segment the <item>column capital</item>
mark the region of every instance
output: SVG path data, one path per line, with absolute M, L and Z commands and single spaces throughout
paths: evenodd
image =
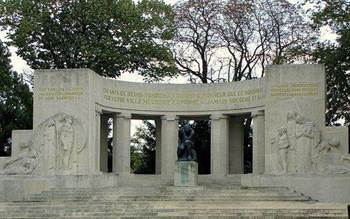
M 131 113 L 123 112 L 121 113 L 116 113 L 115 116 L 116 118 L 131 119 L 132 117 Z
M 210 117 L 211 121 L 212 120 L 227 119 L 228 117 L 229 116 L 222 114 L 217 114 L 219 113 L 215 114 L 211 114 Z
M 253 118 L 261 116 L 265 116 L 263 115 L 265 114 L 263 110 L 258 110 L 260 111 L 253 111 L 251 114 L 251 115 Z
M 163 115 L 162 117 L 161 115 L 161 120 L 172 121 L 178 120 L 179 119 L 178 116 L 174 115 Z
M 101 107 L 97 105 L 95 105 L 95 111 L 96 115 L 101 115 L 102 113 L 102 107 Z

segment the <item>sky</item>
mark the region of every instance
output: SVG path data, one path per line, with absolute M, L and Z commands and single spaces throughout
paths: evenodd
M 14 70 L 19 73 L 32 73 L 33 71 L 22 58 L 17 55 L 16 52 L 17 49 L 15 47 L 11 46 L 9 49 L 11 53 L 11 63 L 13 67 L 13 71 Z M 137 74 L 125 73 L 118 78 L 118 80 L 137 82 L 142 82 L 143 78 Z M 333 34 L 330 28 L 325 27 L 321 29 L 321 40 L 335 40 L 337 36 Z M 178 78 L 165 79 L 164 82 L 167 83 L 188 83 L 187 79 L 183 77 L 176 77 Z M 136 127 L 142 125 L 141 121 L 134 121 L 131 127 L 131 132 L 132 136 L 135 131 L 136 131 Z M 0 40 L 4 42 L 9 41 L 6 37 L 6 32 L 2 31 L 0 31 Z M 172 5 L 176 3 L 176 0 L 165 0 L 166 3 L 172 4 Z M 292 3 L 296 3 L 300 0 L 288 0 Z
M 20 73 L 27 72 L 25 73 L 33 72 L 33 71 L 22 58 L 17 55 L 16 52 L 17 49 L 12 46 L 8 49 L 10 49 L 11 55 L 11 63 L 13 67 L 14 70 Z M 129 81 L 137 82 L 141 82 L 143 81 L 142 77 L 136 74 L 127 73 L 120 75 L 122 76 L 118 78 L 118 80 Z M 333 34 L 330 28 L 325 27 L 321 29 L 321 40 L 335 40 L 337 36 Z M 187 79 L 182 77 L 177 77 L 179 78 L 165 79 L 164 82 L 167 83 L 188 83 Z M 6 38 L 6 32 L 2 31 L 0 31 L 0 40 L 5 42 L 9 40 L 7 39 Z M 173 5 L 178 1 L 176 0 L 165 0 L 165 2 Z M 301 0 L 288 0 L 292 3 L 296 3 L 300 1 Z

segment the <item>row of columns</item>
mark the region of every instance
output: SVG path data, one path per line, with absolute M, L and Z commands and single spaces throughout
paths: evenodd
M 241 121 L 229 120 L 229 116 L 221 114 L 214 114 L 210 116 L 211 122 L 211 174 L 215 177 L 226 176 L 229 172 L 236 173 L 241 173 L 237 170 L 232 170 L 233 166 L 237 169 L 243 169 L 243 148 L 235 147 L 231 147 L 231 151 L 229 150 L 230 146 L 230 138 L 237 139 L 242 138 L 243 133 L 230 133 L 229 130 L 234 126 L 241 125 Z M 166 115 L 156 120 L 156 174 L 160 174 L 165 178 L 172 178 L 175 168 L 175 163 L 177 159 L 178 129 L 179 118 L 174 115 Z M 114 147 L 113 152 L 113 172 L 120 174 L 130 174 L 130 134 L 131 114 L 127 113 L 115 113 L 113 116 L 113 143 Z M 264 140 L 264 113 L 262 111 L 252 113 L 253 119 L 253 173 L 264 173 L 264 158 L 265 153 Z M 97 133 L 102 133 L 96 137 L 99 147 L 96 152 L 97 165 L 96 167 L 98 171 L 107 172 L 107 152 L 108 116 L 98 112 L 96 118 L 97 124 L 101 124 L 98 128 Z M 229 160 L 230 154 L 235 154 L 235 158 L 230 164 Z M 239 146 L 239 144 L 243 139 L 237 141 Z M 235 130 L 239 130 L 240 127 L 236 127 Z

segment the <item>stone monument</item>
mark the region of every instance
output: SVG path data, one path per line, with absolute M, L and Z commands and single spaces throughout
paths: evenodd
M 350 202 L 350 163 L 348 127 L 327 127 L 325 121 L 325 70 L 323 65 L 273 65 L 267 67 L 266 76 L 258 79 L 227 83 L 207 84 L 155 84 L 127 82 L 103 78 L 89 69 L 70 69 L 38 70 L 34 71 L 33 122 L 33 130 L 13 130 L 12 135 L 12 155 L 8 157 L 0 157 L 0 198 L 10 200 L 13 195 L 23 195 L 59 187 L 105 187 L 131 183 L 169 185 L 193 185 L 215 181 L 224 183 L 231 182 L 233 176 L 238 177 L 243 186 L 288 186 L 318 200 Z M 135 176 L 130 169 L 130 128 L 132 119 L 147 119 L 154 118 L 156 125 L 156 174 Z M 197 177 L 197 154 L 193 147 L 193 130 L 187 125 L 179 130 L 179 119 L 204 118 L 210 121 L 210 174 Z M 253 169 L 251 174 L 244 174 L 244 118 L 252 116 L 252 163 Z M 113 136 L 112 172 L 118 174 L 108 174 L 108 124 L 113 126 Z M 22 192 L 10 193 L 15 190 Z

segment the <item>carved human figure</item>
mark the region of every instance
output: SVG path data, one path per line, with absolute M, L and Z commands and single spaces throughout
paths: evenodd
M 296 173 L 296 119 L 297 113 L 293 111 L 294 112 L 288 112 L 287 115 L 287 130 L 288 138 L 290 146 L 289 148 L 287 161 L 288 165 L 288 170 L 286 170 L 290 173 Z
M 31 148 L 32 144 L 22 144 L 20 154 L 6 162 L 3 168 L 5 169 L 4 173 L 7 174 L 11 175 L 18 174 L 31 174 L 36 168 L 38 164 L 38 153 Z
M 50 119 L 47 123 L 43 128 L 42 133 L 44 149 L 46 150 L 47 157 L 46 155 L 45 159 L 47 159 L 46 165 L 47 163 L 48 170 L 53 171 L 54 171 L 56 164 L 56 160 L 55 156 L 57 153 L 56 149 L 57 150 L 55 146 L 57 141 L 57 137 L 56 124 L 54 120 Z
M 310 172 L 312 168 L 311 153 L 313 145 L 314 131 L 314 125 L 312 122 L 306 121 L 306 120 L 302 115 L 298 114 L 297 113 L 296 120 L 296 144 L 297 172 L 302 174 Z
M 277 157 L 279 169 L 279 172 L 283 174 L 287 173 L 288 169 L 288 150 L 290 147 L 290 145 L 287 132 L 287 128 L 283 127 L 281 127 L 278 131 L 276 136 L 272 139 L 272 144 L 274 144 L 278 147 L 277 150 Z
M 342 151 L 339 150 L 340 142 L 339 137 L 333 137 L 326 139 L 322 138 L 321 132 L 317 125 L 313 122 L 308 120 L 299 113 L 295 112 L 289 112 L 287 115 L 287 124 L 286 128 L 283 127 L 279 129 L 276 136 L 272 138 L 271 144 L 276 150 L 276 158 L 272 160 L 276 163 L 272 166 L 277 169 L 273 172 L 280 173 L 296 173 L 303 174 L 307 173 L 328 174 L 350 174 L 350 156 L 346 155 L 344 156 Z M 296 164 L 294 169 L 293 164 Z
M 177 150 L 178 160 L 181 161 L 197 161 L 197 156 L 196 152 L 193 147 L 194 147 L 194 145 L 192 140 L 193 134 L 194 136 L 194 131 L 189 124 L 187 124 L 181 128 L 179 132 L 179 142 Z
M 315 148 L 315 153 L 313 157 L 313 166 L 317 173 L 324 174 L 350 174 L 350 155 L 345 155 L 339 150 L 340 142 L 339 138 L 333 137 L 331 138 L 322 140 Z
M 63 173 L 66 174 L 77 173 L 80 156 L 78 156 L 86 146 L 86 136 L 82 124 L 80 120 L 64 113 L 59 113 L 50 117 L 40 124 L 35 131 L 34 138 L 39 151 L 44 154 L 40 168 L 44 171 L 51 174 Z
M 63 163 L 63 168 L 64 170 L 68 170 L 72 168 L 72 163 L 77 161 L 75 160 L 74 145 L 74 130 L 72 124 L 73 122 L 71 118 L 67 117 L 65 117 L 63 121 L 63 124 L 59 130 L 58 135 L 59 133 L 59 138 L 60 142 L 62 159 Z

